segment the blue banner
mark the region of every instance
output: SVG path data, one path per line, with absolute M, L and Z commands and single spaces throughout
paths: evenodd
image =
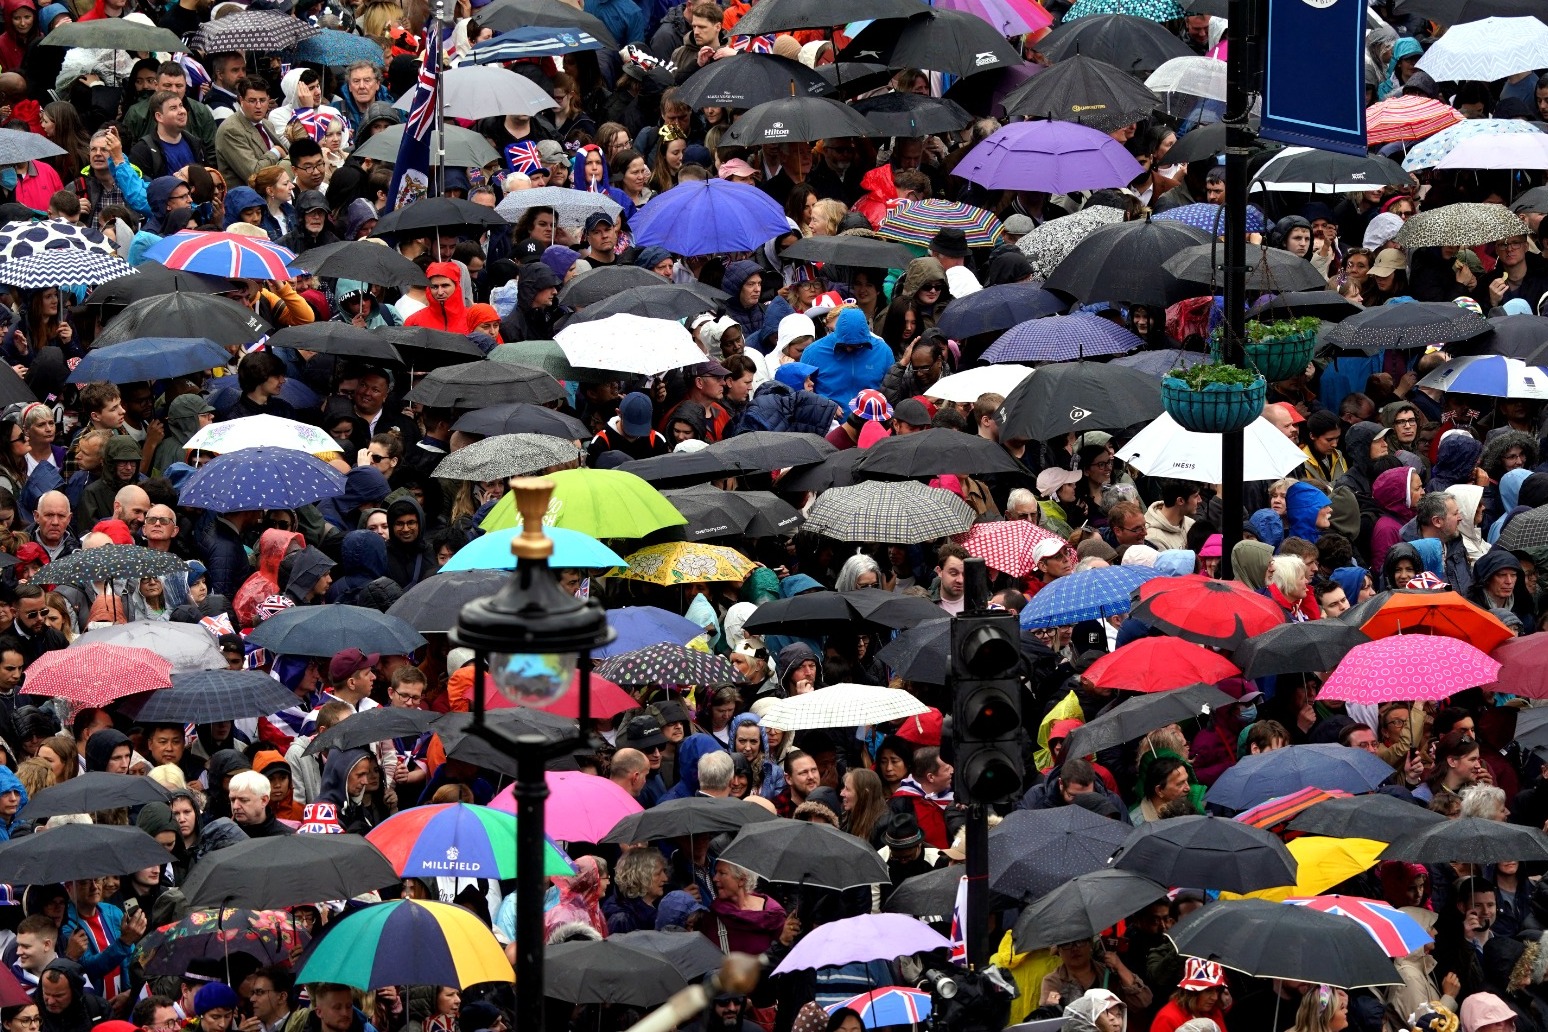
M 1364 80 L 1365 0 L 1262 0 L 1266 8 L 1261 136 L 1282 142 L 1355 155 L 1367 153 Z

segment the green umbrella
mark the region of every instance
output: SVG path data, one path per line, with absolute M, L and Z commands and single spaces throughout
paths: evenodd
M 490 351 L 488 357 L 495 362 L 533 367 L 542 369 L 558 380 L 588 383 L 598 383 L 618 379 L 618 374 L 608 371 L 583 368 L 572 366 L 556 341 L 549 340 L 527 340 L 499 346 Z
M 571 469 L 549 474 L 547 478 L 555 483 L 555 489 L 544 521 L 546 525 L 579 531 L 600 539 L 643 537 L 665 527 L 684 525 L 687 521 L 655 488 L 637 476 L 617 470 L 589 469 Z M 490 511 L 480 526 L 486 531 L 512 528 L 519 524 L 513 493 L 507 493 Z

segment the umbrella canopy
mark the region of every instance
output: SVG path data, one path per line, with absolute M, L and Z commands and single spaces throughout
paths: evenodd
M 1280 674 L 1331 670 L 1354 648 L 1371 640 L 1364 632 L 1335 621 L 1318 620 L 1284 625 L 1269 630 L 1250 639 L 1233 651 L 1232 658 L 1242 669 L 1245 677 L 1252 679 Z
M 90 824 L 64 824 L 44 834 L 29 835 L 0 843 L 0 879 L 13 884 L 49 884 L 93 878 L 166 864 L 167 851 L 154 838 L 138 827 Z
M 576 276 L 562 286 L 558 299 L 560 304 L 576 310 L 605 300 L 626 289 L 643 286 L 660 286 L 663 278 L 649 270 L 634 266 L 614 266 L 594 269 Z M 724 301 L 730 296 L 724 292 L 701 284 L 687 285 L 711 300 Z
M 895 1025 L 919 1025 L 932 1013 L 932 997 L 929 991 L 893 986 L 871 989 L 825 1008 L 829 1016 L 842 1009 L 854 1010 L 860 1017 L 865 1028 L 880 1028 Z
M 1309 786 L 1340 790 L 1355 794 L 1371 792 L 1394 776 L 1392 767 L 1370 752 L 1333 744 L 1304 744 L 1244 757 L 1224 773 L 1206 793 L 1206 801 L 1235 810 L 1244 810 L 1268 799 L 1289 794 Z
M 1533 699 L 1548 698 L 1548 663 L 1542 650 L 1548 646 L 1548 640 L 1538 640 L 1531 635 L 1509 640 L 1491 650 L 1491 656 L 1502 664 L 1494 690 Z
M 446 633 L 454 629 L 462 607 L 472 601 L 492 595 L 505 585 L 506 579 L 502 572 L 491 570 L 471 570 L 429 576 L 413 585 L 391 604 L 386 615 L 396 618 L 423 634 Z
M 747 110 L 726 132 L 724 138 L 728 144 L 751 146 L 770 143 L 811 142 L 829 138 L 879 135 L 878 131 L 851 107 L 829 98 L 810 96 L 787 96 L 780 99 L 759 104 Z
M 472 722 L 471 713 L 452 712 L 444 715 L 432 725 L 432 729 L 442 740 L 449 758 L 461 760 L 515 778 L 518 773 L 517 762 L 509 751 L 492 745 L 483 736 L 470 733 Z M 484 723 L 497 733 L 507 736 L 514 735 L 535 735 L 554 745 L 573 741 L 578 732 L 576 721 L 526 707 L 492 708 Z
M 1132 610 L 1133 615 L 1147 625 L 1184 640 L 1227 651 L 1234 651 L 1252 637 L 1284 625 L 1284 615 L 1272 600 L 1237 582 L 1191 576 L 1151 579 L 1138 589 L 1139 600 Z
M 378 237 L 411 229 L 495 224 L 488 219 L 499 218 L 492 209 L 482 208 L 482 212 L 472 212 L 460 206 L 482 207 L 464 201 L 457 205 L 437 205 L 432 202 L 460 200 L 447 197 L 431 197 L 418 202 L 438 211 L 409 212 L 412 206 L 397 209 L 382 218 L 370 235 Z M 448 165 L 477 167 L 500 160 L 500 156 L 483 136 L 471 130 L 448 124 L 444 131 L 445 159 Z M 403 125 L 391 125 L 379 131 L 352 152 L 352 156 L 366 157 L 391 163 L 395 158 L 401 144 L 404 129 Z M 436 154 L 442 145 L 442 133 L 432 129 L 427 137 L 430 154 Z
M 147 51 L 186 52 L 188 47 L 175 33 L 161 27 L 129 19 L 103 18 L 104 25 L 97 25 L 90 22 L 69 22 L 49 32 L 39 41 L 40 45 L 50 46 Z M 53 155 L 41 154 L 36 157 L 47 157 Z
M 318 34 L 301 40 L 288 51 L 288 55 L 294 62 L 324 65 L 333 68 L 344 68 L 356 61 L 368 61 L 380 69 L 384 64 L 382 50 L 377 42 L 359 35 L 334 29 L 323 28 Z
M 496 212 L 511 223 L 517 223 L 529 209 L 546 209 L 553 213 L 557 222 L 566 226 L 582 226 L 590 214 L 605 213 L 616 222 L 622 215 L 622 206 L 606 195 L 564 187 L 547 186 L 529 189 L 507 194 L 496 207 Z
M 872 587 L 846 592 L 815 590 L 761 604 L 743 626 L 748 633 L 765 634 L 771 632 L 804 635 L 819 635 L 836 622 L 852 622 L 895 630 L 942 618 L 943 610 L 927 599 L 913 599 Z
M 1387 349 L 1409 349 L 1469 340 L 1487 334 L 1490 324 L 1479 315 L 1447 302 L 1416 302 L 1408 304 L 1379 306 L 1349 317 L 1327 332 L 1323 339 L 1334 346 L 1371 354 Z
M 544 953 L 544 989 L 546 995 L 575 1004 L 601 1004 L 640 1007 L 653 1007 L 662 1003 L 675 992 L 686 987 L 685 976 L 667 957 L 623 944 L 617 936 L 598 941 L 569 941 L 546 947 Z M 682 938 L 697 938 L 708 944 L 702 935 Z
M 966 76 L 1021 64 L 1021 56 L 994 26 L 971 13 L 943 8 L 935 8 L 909 18 L 878 20 L 863 28 L 841 52 L 840 59 L 873 58 L 894 67 L 916 67 Z
M 1290 822 L 1289 829 L 1313 835 L 1381 840 L 1392 835 L 1394 828 L 1412 829 L 1445 823 L 1447 818 L 1414 801 L 1403 800 L 1380 793 L 1331 799 L 1308 808 Z
M 906 914 L 918 917 L 933 926 L 941 925 L 949 926 L 961 884 L 965 877 L 960 866 L 948 866 L 910 877 L 896 886 L 883 905 L 884 912 Z
M 1010 283 L 993 285 L 951 301 L 936 324 L 951 339 L 963 339 L 981 334 L 1001 332 L 1020 323 L 1062 312 L 1067 305 L 1064 300 L 1030 283 Z M 974 402 L 983 391 L 961 398 L 967 384 L 990 375 L 982 366 L 943 378 L 931 388 L 931 397 Z M 1025 375 L 1027 370 L 1003 369 L 993 371 L 995 375 Z M 943 384 L 960 397 L 948 398 L 940 392 Z M 998 380 L 994 393 L 1003 393 L 1004 381 Z
M 656 319 L 687 320 L 701 313 L 714 311 L 716 305 L 697 292 L 683 285 L 664 283 L 658 286 L 631 288 L 607 300 L 590 306 L 569 318 L 565 325 L 594 321 L 618 314 L 634 314 Z
M 607 611 L 607 622 L 617 636 L 612 642 L 591 653 L 598 658 L 609 658 L 664 643 L 683 645 L 704 633 L 703 629 L 684 617 L 664 609 L 652 606 L 626 606 Z
M 1040 117 L 1080 123 L 1106 132 L 1130 124 L 1146 116 L 1162 102 L 1156 93 L 1127 73 L 1103 61 L 1079 53 L 1044 70 L 1006 96 L 1002 103 L 1009 117 Z
M 1123 844 L 1131 828 L 1077 806 L 1064 806 L 1040 810 L 1017 810 L 1008 815 L 989 834 L 990 885 L 995 891 L 1020 899 L 1033 899 L 1046 895 L 1076 876 L 1104 869 L 1116 849 Z
M 757 566 L 738 551 L 727 547 L 693 542 L 669 542 L 644 548 L 626 557 L 627 566 L 613 570 L 612 576 L 666 586 L 685 583 L 710 582 L 724 582 L 741 583 Z
M 290 250 L 268 240 L 234 234 L 202 231 L 182 231 L 161 239 L 146 252 L 146 257 L 159 261 L 168 268 L 214 276 L 281 281 L 292 278 L 287 266 L 294 262 L 296 256 Z
M 666 491 L 662 494 L 689 521 L 683 531 L 690 540 L 698 540 L 739 535 L 751 537 L 768 537 L 789 534 L 805 520 L 799 511 L 770 492 L 726 491 L 707 485 Z
M 903 245 L 865 236 L 839 235 L 804 237 L 779 253 L 785 259 L 826 263 L 853 268 L 903 268 L 916 257 L 915 253 Z
M 1113 857 L 1114 867 L 1151 878 L 1160 884 L 1222 889 L 1241 893 L 1295 882 L 1296 861 L 1277 836 L 1258 828 L 1211 815 L 1182 817 L 1147 823 L 1133 830 Z
M 620 46 L 600 18 L 557 0 L 495 0 L 479 11 L 479 25 L 491 28 L 498 33 L 505 33 L 518 28 L 535 26 L 540 27 L 557 26 L 588 33 L 611 49 Z
M 1213 484 L 1220 483 L 1224 468 L 1221 443 L 1222 435 L 1198 433 L 1184 429 L 1168 413 L 1162 413 L 1119 450 L 1116 457 L 1149 476 L 1166 477 Z M 1288 475 L 1305 461 L 1305 455 L 1271 423 L 1260 417 L 1247 427 L 1244 433 L 1243 477 L 1250 479 L 1276 480 Z
M 1034 277 L 1045 281 L 1050 278 L 1072 250 L 1096 230 L 1124 222 L 1124 212 L 1120 209 L 1098 204 L 1059 218 L 1046 221 L 1018 240 L 1017 245 L 1032 265 Z
M 834 13 L 831 5 L 818 0 L 771 0 L 766 6 L 760 6 L 756 17 L 751 17 L 752 12 L 737 24 L 737 31 L 742 34 L 757 35 L 798 28 L 832 28 Z M 918 0 L 857 0 L 843 10 L 844 17 L 852 19 L 889 19 L 906 18 L 927 10 Z
M 1309 290 L 1305 291 L 1289 291 L 1258 303 L 1249 310 L 1248 318 L 1269 322 L 1300 317 L 1315 317 L 1328 322 L 1339 322 L 1364 310 L 1359 306 L 1355 305 L 1336 292 L 1325 290 Z
M 1092 938 L 1123 919 L 1166 897 L 1166 888 L 1147 878 L 1124 870 L 1105 869 L 1077 876 L 1024 909 L 1018 917 L 1013 930 L 1014 947 L 1020 953 Z
M 504 434 L 478 441 L 446 456 L 435 467 L 433 475 L 438 478 L 482 482 L 539 474 L 553 467 L 575 462 L 578 455 L 573 443 L 552 436 L 533 434 Z
M 949 942 L 922 922 L 902 914 L 865 914 L 818 925 L 800 939 L 773 971 L 775 975 L 830 966 L 887 959 L 906 953 L 925 952 L 949 947 Z
M 64 814 L 91 813 L 102 810 L 123 807 L 137 807 L 149 802 L 166 802 L 171 794 L 151 778 L 98 771 L 85 771 L 41 790 L 29 800 L 18 816 L 25 821 L 42 820 Z
M 172 687 L 153 693 L 139 709 L 136 719 L 142 722 L 208 723 L 269 715 L 296 704 L 296 695 L 273 677 L 256 670 L 211 669 L 194 673 L 172 674 Z
M 639 478 L 617 470 L 573 469 L 547 475 L 556 484 L 544 524 L 580 531 L 598 539 L 642 537 L 665 527 L 683 525 L 686 521 L 654 488 Z M 487 531 L 510 528 L 518 525 L 514 494 L 508 492 L 491 510 L 480 526 Z
M 1509 237 L 1529 235 L 1529 231 L 1520 217 L 1501 204 L 1462 202 L 1425 210 L 1405 221 L 1396 238 L 1399 245 L 1408 249 L 1432 246 L 1470 246 L 1495 242 Z
M 596 668 L 602 676 L 618 684 L 626 686 L 678 684 L 683 685 L 713 685 L 737 683 L 741 680 L 734 667 L 722 657 L 671 642 L 658 642 L 644 648 L 610 657 Z
M 1233 820 L 1260 828 L 1275 831 L 1305 809 L 1329 799 L 1350 797 L 1349 793 L 1338 790 L 1326 790 L 1314 787 L 1309 787 L 1286 795 L 1272 798 L 1262 803 L 1236 814 Z M 1304 866 L 1298 870 L 1298 879 L 1305 877 L 1307 873 Z M 1297 856 L 1298 864 L 1302 860 Z
M 1548 837 L 1541 830 L 1477 817 L 1461 817 L 1407 831 L 1395 838 L 1378 860 L 1397 860 L 1427 864 L 1472 863 L 1481 865 L 1508 860 L 1530 862 L 1548 859 Z
M 1548 49 L 1548 26 L 1536 17 L 1488 17 L 1453 26 L 1427 49 L 1419 59 L 1417 67 L 1437 81 L 1493 80 L 1540 68 L 1543 53 Z
M 1001 393 L 1010 389 L 1032 374 L 1032 368 L 1014 364 L 991 365 L 977 367 L 941 378 L 930 388 L 932 397 L 955 403 L 973 404 L 985 393 Z M 971 298 L 998 288 L 987 288 L 968 296 Z M 952 339 L 959 339 L 958 335 L 953 335 Z
M 481 360 L 444 366 L 429 373 L 407 393 L 405 399 L 425 405 L 449 408 L 478 408 L 490 405 L 510 403 L 547 404 L 566 397 L 564 388 L 545 371 L 517 364 L 493 363 Z
M 762 725 L 788 731 L 848 727 L 879 724 L 929 712 L 931 708 L 901 689 L 879 686 L 843 683 L 826 686 L 804 694 L 777 700 L 762 718 Z
M 254 911 L 242 908 L 202 908 L 188 913 L 175 923 L 153 931 L 142 939 L 137 947 L 138 958 L 147 975 L 181 975 L 197 964 L 213 962 L 223 964 L 234 953 L 252 957 L 260 964 L 288 964 L 293 950 L 300 950 L 310 938 L 292 922 L 289 915 L 279 911 Z
M 1326 279 L 1310 262 L 1285 250 L 1267 247 L 1253 248 L 1249 246 L 1247 250 L 1247 285 L 1250 290 L 1264 292 L 1313 289 L 1326 283 Z M 1166 261 L 1165 269 L 1184 282 L 1213 286 L 1224 282 L 1225 265 L 1222 246 L 1216 242 L 1185 248 Z
M 549 93 L 530 78 L 502 67 L 472 65 L 445 69 L 441 74 L 442 103 L 446 114 L 453 117 L 476 119 L 511 114 L 531 116 L 556 107 L 557 103 Z
M 569 441 L 586 440 L 592 435 L 589 429 L 575 417 L 533 404 L 518 402 L 492 406 L 462 415 L 453 426 L 454 430 L 469 434 L 495 435 L 511 433 L 535 433 L 561 438 Z
M 228 298 L 188 292 L 176 292 L 144 297 L 131 303 L 109 321 L 92 344 L 96 349 L 134 339 L 148 337 L 205 337 L 223 345 L 248 345 L 274 329 L 250 308 Z
M 1420 382 L 1420 386 L 1454 393 L 1537 401 L 1548 400 L 1548 372 L 1536 365 L 1529 365 L 1521 360 L 1497 355 L 1479 355 L 1454 358 L 1427 374 Z
M 608 46 L 586 32 L 535 26 L 530 26 L 507 31 L 474 47 L 469 56 L 474 63 L 488 63 L 499 64 L 533 57 L 556 56 L 590 50 L 608 49 Z
M 1173 57 L 1145 78 L 1145 86 L 1159 95 L 1158 104 L 1164 97 L 1165 109 L 1169 114 L 1187 114 L 1200 100 L 1224 102 L 1226 87 L 1225 62 L 1209 56 Z
M 1395 97 L 1368 107 L 1366 113 L 1367 141 L 1373 147 L 1389 143 L 1421 140 L 1468 121 L 1459 111 L 1441 101 L 1415 94 Z
M 141 577 L 171 576 L 187 572 L 187 564 L 174 555 L 135 545 L 109 545 L 70 553 L 49 564 L 49 583 L 82 584 L 113 579 L 137 579 Z
M 241 449 L 223 454 L 205 465 L 183 482 L 179 492 L 179 504 L 220 513 L 275 509 L 292 509 L 344 493 L 344 476 L 331 466 L 310 455 L 286 448 L 265 446 Z
M 713 106 L 744 110 L 760 104 L 797 95 L 826 96 L 835 92 L 831 83 L 798 61 L 774 55 L 743 52 L 702 65 L 677 87 L 679 97 L 693 108 Z
M 442 715 L 432 711 L 392 706 L 378 706 L 354 715 L 364 719 L 343 721 L 317 734 L 307 746 L 304 755 L 317 755 L 329 749 L 353 749 L 400 737 L 416 737 L 426 731 Z
M 1541 365 L 1548 360 L 1548 317 L 1522 314 L 1495 316 L 1487 318 L 1494 334 L 1487 338 L 1487 347 L 1491 353 L 1520 359 L 1534 365 Z
M 606 382 L 614 378 L 614 374 L 603 371 L 573 367 L 556 341 L 543 341 L 525 341 L 499 345 L 490 351 L 488 357 L 495 362 L 523 365 L 543 369 L 558 380 L 591 383 Z M 656 290 L 656 286 L 630 289 Z M 676 285 L 677 290 L 691 289 Z M 600 301 L 598 306 L 609 304 Z
M 402 900 L 369 906 L 342 919 L 339 930 L 318 942 L 296 976 L 310 981 L 338 983 L 366 989 L 389 985 L 424 984 L 466 987 L 483 982 L 513 982 L 512 967 L 492 932 L 470 911 L 459 906 L 428 901 Z M 413 949 L 401 948 L 411 942 Z
M 1369 870 L 1385 846 L 1384 842 L 1361 838 L 1323 838 L 1315 836 L 1301 836 L 1289 842 L 1287 847 L 1297 863 L 1297 876 L 1295 884 L 1257 890 L 1244 895 L 1251 898 L 1280 902 L 1289 898 L 1315 895 L 1325 891 Z M 1222 892 L 1222 898 L 1232 898 L 1241 895 Z M 1352 798 L 1367 799 L 1380 797 L 1361 796 Z
M 1239 669 L 1219 655 L 1203 647 L 1176 638 L 1148 637 L 1131 642 L 1104 656 L 1088 667 L 1085 677 L 1099 687 L 1142 692 L 1160 692 L 1195 683 L 1215 684 L 1226 678 L 1239 675 Z
M 1078 556 L 1059 536 L 1040 527 L 1028 520 L 1008 520 L 991 523 L 976 523 L 970 531 L 959 539 L 970 555 L 984 559 L 991 568 L 1018 577 L 1027 577 L 1037 568 L 1034 553 L 1038 545 L 1046 541 L 1060 542 L 1065 559 L 1073 566 L 1078 560 Z
M 72 649 L 104 644 L 149 650 L 168 662 L 175 675 L 226 670 L 226 662 L 213 637 L 204 626 L 197 624 L 174 623 L 144 619 L 92 629 L 81 634 L 69 645 Z
M 453 877 L 509 879 L 517 877 L 515 850 L 509 847 L 516 837 L 516 819 L 511 813 L 489 807 L 460 803 L 419 805 L 390 816 L 365 835 L 403 877 Z M 552 842 L 545 843 L 543 871 L 546 876 L 573 876 L 575 869 Z
M 402 363 L 401 357 L 392 345 L 368 329 L 330 320 L 283 328 L 270 337 L 270 342 L 273 346 L 390 363 Z
M 1410 174 L 1394 160 L 1378 155 L 1354 156 L 1306 147 L 1286 147 L 1259 168 L 1253 179 L 1252 189 L 1309 193 L 1330 193 L 1377 188 L 1381 186 L 1408 186 Z
M 7 284 L 29 290 L 68 286 L 88 286 L 133 273 L 133 269 L 117 255 L 61 247 L 35 253 L 26 257 L 16 258 L 0 263 L 0 280 Z
M 1169 209 L 1154 216 L 1156 221 L 1181 223 L 1203 231 L 1212 238 L 1224 237 L 1227 214 L 1224 205 L 1205 202 L 1198 202 Z M 1246 227 L 1249 233 L 1266 231 L 1270 221 L 1256 206 L 1248 205 Z
M 1434 166 L 1439 170 L 1456 169 L 1548 169 L 1548 137 L 1540 133 L 1505 133 L 1499 135 L 1473 136 L 1459 143 Z
M 788 467 L 823 461 L 836 450 L 831 444 L 811 434 L 792 432 L 766 431 L 751 431 L 713 443 L 703 451 L 722 459 L 736 462 L 740 469 L 747 472 L 770 472 Z
M 820 462 L 788 470 L 780 480 L 782 490 L 793 492 L 821 492 L 833 487 L 854 486 L 857 481 L 854 471 L 854 466 L 864 454 L 862 449 L 849 449 L 832 454 Z
M 805 529 L 841 540 L 896 544 L 915 544 L 966 531 L 974 524 L 974 511 L 952 492 L 908 481 L 890 482 L 872 481 L 849 487 L 836 487 L 822 493 L 809 509 Z
M 1468 643 L 1485 652 L 1492 652 L 1499 646 L 1514 639 L 1512 631 L 1491 612 L 1483 610 L 1454 591 L 1397 591 L 1384 598 L 1376 610 L 1359 623 L 1359 629 L 1373 639 L 1417 632 L 1454 638 Z
M 580 771 L 546 771 L 545 778 L 550 793 L 545 812 L 545 833 L 552 838 L 568 842 L 597 842 L 623 819 L 643 813 L 643 807 L 628 792 L 608 778 Z M 514 815 L 517 806 L 514 796 L 514 785 L 510 785 L 497 794 L 489 804 L 493 809 Z
M 1154 21 L 1122 13 L 1094 15 L 1063 24 L 1051 31 L 1039 41 L 1038 51 L 1056 64 L 1077 55 L 1095 58 L 1132 75 L 1143 75 L 1159 68 L 1169 60 L 1177 57 L 1192 56 L 1193 52 L 1175 35 Z
M 1497 542 L 1498 547 L 1512 550 L 1534 548 L 1548 543 L 1548 504 L 1532 509 L 1513 518 L 1501 533 Z
M 868 449 L 855 467 L 856 472 L 871 478 L 930 478 L 945 470 L 962 475 L 985 476 L 1001 473 L 1016 473 L 1024 468 L 995 442 L 946 428 L 932 428 L 915 433 L 884 438 Z
M 1012 122 L 978 143 L 956 167 L 954 174 L 988 189 L 1035 191 L 1062 193 L 1126 185 L 1143 173 L 1135 158 L 1111 136 L 1092 127 L 1061 121 Z
M 1432 635 L 1400 635 L 1360 645 L 1349 651 L 1326 681 L 1320 694 L 1329 699 L 1375 705 L 1390 701 L 1439 700 L 1470 687 L 1495 682 L 1501 665 L 1472 644 L 1452 638 Z
M 1373 900 L 1335 894 L 1315 897 L 1294 897 L 1284 901 L 1286 905 L 1301 906 L 1320 912 L 1344 917 L 1359 925 L 1382 949 L 1389 958 L 1400 958 L 1419 951 L 1432 942 L 1434 938 L 1415 919 L 1391 905 Z
M 96 381 L 124 383 L 146 380 L 168 379 L 222 367 L 229 361 L 229 355 L 224 347 L 206 338 L 177 338 L 155 337 L 130 340 L 108 347 L 94 348 L 85 355 L 70 374 L 70 381 L 79 385 Z
M 337 652 L 339 642 L 348 641 L 363 652 L 390 655 L 406 655 L 424 646 L 426 642 L 422 635 L 401 619 L 358 606 L 336 605 L 320 608 L 292 607 L 265 620 L 249 636 L 249 642 L 278 654 L 315 657 L 331 656 Z
M 27 668 L 27 689 L 29 694 L 63 698 L 84 706 L 103 707 L 124 696 L 169 686 L 171 663 L 150 649 L 104 644 L 91 644 L 84 647 L 59 649 L 44 653 Z M 130 867 L 123 870 L 136 870 L 140 868 Z
M 568 360 L 577 366 L 650 376 L 704 362 L 705 358 L 686 328 L 679 322 L 630 314 L 616 314 L 597 321 L 567 324 L 554 336 Z M 629 340 L 632 345 L 625 350 L 616 346 L 619 340 Z
M 691 256 L 755 250 L 767 241 L 789 231 L 783 210 L 769 195 L 753 186 L 717 179 L 681 184 L 686 189 L 667 191 L 644 208 L 632 220 L 636 243 L 640 246 L 660 246 L 676 255 Z M 771 105 L 761 105 L 743 117 L 750 117 Z M 840 108 L 833 100 L 820 102 Z
M 744 825 L 730 845 L 718 855 L 721 860 L 738 865 L 772 882 L 837 890 L 889 882 L 890 878 L 886 865 L 868 843 L 835 827 L 814 823 L 780 818 L 773 821 Z
M 1212 240 L 1209 233 L 1180 222 L 1148 219 L 1095 229 L 1073 247 L 1047 278 L 1045 288 L 1068 294 L 1087 304 L 1102 300 L 1166 307 L 1186 294 L 1163 264 L 1180 250 Z
M 212 423 L 196 432 L 185 445 L 185 451 L 200 451 L 218 455 L 248 449 L 264 447 L 295 450 L 320 457 L 338 455 L 342 449 L 338 441 L 319 427 L 293 420 L 265 414 Z
M 1197 910 L 1166 933 L 1181 955 L 1207 958 L 1232 969 L 1264 978 L 1280 978 L 1348 988 L 1398 984 L 1402 981 L 1383 950 L 1358 924 L 1344 918 L 1298 906 L 1288 906 L 1261 900 L 1227 900 Z
M 902 204 L 890 210 L 877 227 L 877 234 L 885 239 L 926 248 L 939 230 L 950 228 L 962 229 L 969 247 L 991 247 L 998 243 L 1003 228 L 999 219 L 991 212 L 965 203 L 928 198 Z
M 253 839 L 218 850 L 203 859 L 181 888 L 193 906 L 243 906 L 255 909 L 275 909 L 333 899 L 346 899 L 394 884 L 400 879 L 387 859 L 361 836 L 352 834 L 302 835 Z
M 137 300 L 179 292 L 214 294 L 230 289 L 229 281 L 220 277 L 209 277 L 194 273 L 167 269 L 162 263 L 147 260 L 135 268 L 134 274 L 97 284 L 87 297 L 86 305 L 102 305 L 125 306 Z
M 1151 567 L 1109 566 L 1080 571 L 1054 581 L 1038 592 L 1020 614 L 1022 629 L 1069 626 L 1089 620 L 1095 620 L 1128 613 L 1131 608 L 1133 590 L 1159 574 Z
M 1144 341 L 1128 329 L 1091 314 L 1078 313 L 1033 318 L 1013 326 L 999 337 L 984 353 L 983 358 L 990 362 L 1034 363 L 1067 362 L 1128 353 L 1142 346 Z
M 1042 368 L 1016 386 L 1006 397 L 1000 413 L 1001 437 L 1045 440 L 1071 432 L 1125 427 L 1161 414 L 1160 396 L 1153 378 L 1137 370 L 1090 362 L 1076 362 Z
M 952 99 L 937 98 L 902 92 L 892 92 L 857 101 L 852 106 L 873 126 L 881 133 L 900 136 L 914 136 L 955 131 L 964 128 L 974 120 L 972 114 Z
M 1539 136 L 1539 131 L 1533 123 L 1511 119 L 1468 119 L 1442 130 L 1410 149 L 1402 162 L 1404 169 L 1415 171 L 1438 166 L 1448 158 L 1456 148 L 1477 138 L 1501 144 L 1503 137 L 1512 135 Z
M 665 801 L 639 813 L 624 818 L 599 841 L 603 843 L 627 843 L 660 840 L 685 836 L 737 832 L 746 824 L 777 821 L 777 817 L 769 811 L 736 799 L 697 796 Z
M 1066 739 L 1065 755 L 1085 757 L 1107 748 L 1135 740 L 1152 731 L 1170 724 L 1207 717 L 1218 708 L 1235 704 L 1237 700 L 1216 687 L 1199 684 L 1172 691 L 1128 699 L 1074 730 Z
M 1122 14 L 1157 22 L 1170 22 L 1184 17 L 1189 11 L 1174 0 L 1078 0 L 1064 15 L 1063 22 L 1104 14 Z
M 201 54 L 234 51 L 252 51 L 260 53 L 275 53 L 293 49 L 303 40 L 320 33 L 321 29 L 279 10 L 243 11 L 205 23 L 189 38 L 189 47 Z

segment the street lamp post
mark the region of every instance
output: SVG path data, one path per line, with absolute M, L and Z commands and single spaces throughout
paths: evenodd
M 588 738 L 591 652 L 611 642 L 615 635 L 599 602 L 580 599 L 560 588 L 548 564 L 554 545 L 543 529 L 542 521 L 555 485 L 544 478 L 516 478 L 510 482 L 522 520 L 522 531 L 511 544 L 519 565 L 498 593 L 465 605 L 450 636 L 454 644 L 475 650 L 471 732 L 515 758 L 517 769 L 516 898 L 515 913 L 517 1032 L 543 1032 L 543 991 L 544 809 L 548 792 L 544 771 L 549 755 L 567 751 Z M 518 704 L 543 707 L 569 691 L 573 683 L 578 689 L 580 722 L 576 739 L 555 745 L 538 735 L 504 736 L 486 723 L 486 691 L 491 687 L 506 699 Z

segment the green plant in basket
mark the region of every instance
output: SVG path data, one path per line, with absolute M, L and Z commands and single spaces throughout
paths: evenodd
M 1219 384 L 1231 386 L 1250 386 L 1258 380 L 1260 375 L 1255 371 L 1224 363 L 1202 363 L 1186 369 L 1178 368 L 1171 370 L 1170 376 L 1182 381 L 1192 390 L 1202 391 L 1211 384 Z
M 1270 323 L 1251 321 L 1246 324 L 1246 334 L 1249 342 L 1269 342 L 1294 339 L 1309 335 L 1315 335 L 1321 322 L 1318 318 L 1310 316 L 1278 321 Z

